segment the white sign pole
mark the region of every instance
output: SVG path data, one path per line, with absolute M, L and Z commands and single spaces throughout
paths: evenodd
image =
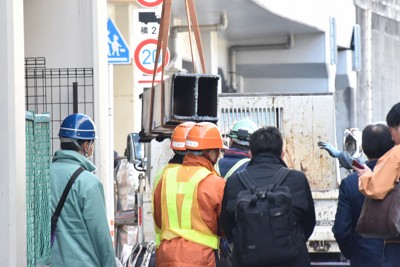
M 109 162 L 113 164 L 114 160 L 114 128 L 113 105 L 114 95 L 113 90 L 113 64 L 109 64 L 108 67 L 108 108 L 109 130 L 109 149 L 108 154 L 109 158 Z M 105 193 L 109 196 L 113 196 L 113 197 L 106 198 L 107 200 L 106 206 L 108 207 L 107 212 L 107 216 L 109 219 L 110 232 L 113 243 L 115 248 L 115 238 L 114 215 L 114 197 L 115 192 L 114 187 L 114 166 L 113 166 L 109 168 L 109 173 L 107 177 L 112 178 L 106 181 L 105 189 Z

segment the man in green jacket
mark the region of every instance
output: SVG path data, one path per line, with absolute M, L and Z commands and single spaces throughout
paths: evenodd
M 83 114 L 76 113 L 67 116 L 61 125 L 59 133 L 62 149 L 55 152 L 50 168 L 51 188 L 51 200 L 52 212 L 55 211 L 65 187 L 73 173 L 81 166 L 84 170 L 73 183 L 60 214 L 54 233 L 54 242 L 51 251 L 51 266 L 73 266 L 98 267 L 102 266 L 109 267 L 114 267 L 116 262 L 106 215 L 105 201 L 103 187 L 101 183 L 93 172 L 97 169 L 90 159 L 93 155 L 94 149 L 94 140 L 96 136 L 96 131 L 94 123 L 89 117 Z

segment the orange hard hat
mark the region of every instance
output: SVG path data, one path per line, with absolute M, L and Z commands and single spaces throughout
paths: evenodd
M 187 136 L 186 143 L 186 149 L 193 150 L 216 149 L 220 149 L 225 148 L 223 144 L 223 140 L 220 132 L 218 128 L 215 124 L 208 122 L 200 122 L 193 126 L 189 132 Z
M 185 145 L 187 135 L 189 131 L 189 130 L 197 123 L 189 121 L 180 124 L 176 126 L 171 136 L 171 139 L 170 148 L 174 150 L 184 151 L 186 150 Z

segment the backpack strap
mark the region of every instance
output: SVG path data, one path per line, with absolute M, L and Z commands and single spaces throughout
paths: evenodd
M 250 190 L 251 190 L 254 194 L 257 186 L 253 179 L 248 173 L 246 169 L 245 168 L 244 170 L 237 172 L 239 180 L 246 188 Z M 281 185 L 286 178 L 290 170 L 289 169 L 285 167 L 281 167 L 278 171 L 274 176 L 273 183 L 270 184 L 272 184 Z
M 273 184 L 280 185 L 281 185 L 286 178 L 290 170 L 286 167 L 281 167 L 275 175 L 274 177 Z
M 64 205 L 65 201 L 72 186 L 72 185 L 76 179 L 84 170 L 82 167 L 79 167 L 73 174 L 69 180 L 64 190 L 56 209 L 54 213 L 51 218 L 51 245 L 53 245 L 54 239 L 54 234 L 59 216 Z
M 247 188 L 245 189 L 251 190 L 254 194 L 257 187 L 253 179 L 248 173 L 246 169 L 243 170 L 238 172 L 237 173 L 238 177 L 240 182 Z

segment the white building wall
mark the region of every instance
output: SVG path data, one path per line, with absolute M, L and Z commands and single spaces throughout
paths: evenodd
M 47 68 L 60 68 L 93 67 L 93 48 L 94 44 L 93 35 L 93 3 L 97 1 L 87 1 L 71 0 L 67 1 L 57 0 L 53 1 L 43 0 L 34 1 L 24 0 L 25 22 L 25 36 L 26 42 L 25 51 L 26 57 L 39 57 L 46 56 Z
M 16 266 L 21 267 L 26 266 L 26 204 L 25 191 L 26 172 L 25 155 L 25 121 L 24 98 L 25 87 L 24 78 L 24 67 L 23 2 L 20 0 L 5 0 L 0 2 L 0 36 L 2 36 L 0 43 L 0 89 L 1 93 L 0 106 L 0 124 L 3 128 L 0 132 L 0 168 L 3 174 L 0 180 L 0 208 L 1 212 L 0 229 L 0 266 L 10 267 Z

